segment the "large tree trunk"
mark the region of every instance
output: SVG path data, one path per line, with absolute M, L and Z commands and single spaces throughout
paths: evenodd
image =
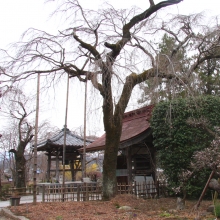
M 17 155 L 19 154 L 15 155 L 15 159 L 16 159 L 15 163 L 16 169 L 15 176 L 16 174 L 15 179 L 15 184 L 16 188 L 22 188 L 26 186 L 25 169 L 25 167 L 26 161 L 24 157 L 24 155 Z
M 26 164 L 26 160 L 24 156 L 24 152 L 26 145 L 24 142 L 21 142 L 18 146 L 17 150 L 13 149 L 9 151 L 13 153 L 14 153 L 15 159 L 15 177 L 14 175 L 15 181 L 15 187 L 18 188 L 22 188 L 26 186 L 25 169 Z
M 126 78 L 126 82 L 122 91 L 121 96 L 114 109 L 113 105 L 111 87 L 111 73 L 107 72 L 107 73 L 103 79 L 103 87 L 105 87 L 105 94 L 103 97 L 103 110 L 104 120 L 103 118 L 106 134 L 105 151 L 104 155 L 103 168 L 103 200 L 109 200 L 116 195 L 117 188 L 116 181 L 116 174 L 117 160 L 118 148 L 120 143 L 120 139 L 122 131 L 122 121 L 124 113 L 131 95 L 132 89 L 135 85 L 136 81 L 132 75 Z
M 113 197 L 114 197 L 117 191 L 116 171 L 117 163 L 117 158 L 118 148 L 120 140 L 121 133 L 117 131 L 114 129 L 113 128 L 111 134 L 110 132 L 106 133 L 106 143 L 104 156 L 103 167 L 103 200 L 108 200 Z

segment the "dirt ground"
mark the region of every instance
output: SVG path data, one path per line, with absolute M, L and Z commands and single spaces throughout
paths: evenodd
M 202 201 L 202 202 L 199 208 L 196 212 L 192 210 L 197 201 L 186 201 L 186 209 L 179 211 L 176 210 L 176 198 L 145 199 L 138 199 L 131 195 L 119 195 L 110 201 L 101 201 L 79 202 L 66 202 L 62 203 L 58 202 L 52 203 L 37 203 L 37 205 L 27 204 L 22 205 L 15 207 L 10 207 L 10 210 L 15 214 L 24 216 L 31 220 L 100 220 L 108 220 L 135 219 L 133 220 L 170 219 L 189 220 L 194 219 L 198 220 L 201 219 L 212 220 L 216 218 L 210 213 L 206 212 L 207 208 L 212 204 L 212 201 Z M 130 206 L 128 207 L 122 207 L 124 206 Z

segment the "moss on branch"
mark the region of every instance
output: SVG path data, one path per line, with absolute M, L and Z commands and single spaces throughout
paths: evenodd
M 90 44 L 85 43 L 85 42 L 80 39 L 79 38 L 77 35 L 73 35 L 74 39 L 79 42 L 81 46 L 85 49 L 86 49 L 90 52 L 92 53 L 96 60 L 101 59 L 101 57 L 99 53 L 95 48 L 95 47 Z

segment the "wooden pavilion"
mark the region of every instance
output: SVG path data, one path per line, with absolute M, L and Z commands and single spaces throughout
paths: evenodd
M 136 180 L 145 180 L 150 177 L 155 180 L 156 172 L 156 166 L 155 168 L 156 161 L 155 157 L 156 153 L 153 143 L 152 129 L 150 127 L 150 120 L 153 108 L 153 104 L 145 107 L 128 112 L 124 114 L 123 121 L 122 131 L 117 161 L 117 169 L 116 174 L 118 183 L 130 183 Z M 105 134 L 104 134 L 86 147 L 86 152 L 91 152 L 103 150 L 105 149 Z
M 57 184 L 59 181 L 59 172 L 62 171 L 59 166 L 60 161 L 64 162 L 63 161 L 63 157 L 64 135 L 64 128 L 52 137 L 44 141 L 43 141 L 37 145 L 37 151 L 41 151 L 46 152 L 47 158 L 48 156 L 47 163 L 47 171 L 46 176 L 47 182 L 50 182 L 51 176 L 51 172 L 55 172 L 56 180 Z M 70 168 L 68 169 L 65 168 L 65 171 L 71 171 L 72 179 L 72 181 L 75 181 L 77 171 L 82 171 L 82 165 L 81 167 L 82 158 L 82 154 L 77 150 L 84 146 L 84 139 L 74 134 L 67 128 L 66 131 L 66 136 L 65 165 L 69 165 Z M 55 161 L 56 163 L 56 167 L 55 169 L 51 169 L 51 161 Z M 86 141 L 86 145 L 93 143 L 91 142 L 93 141 L 87 140 Z

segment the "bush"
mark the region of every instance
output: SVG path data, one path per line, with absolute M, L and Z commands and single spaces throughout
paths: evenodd
M 6 200 L 6 198 L 9 193 L 9 188 L 12 186 L 10 184 L 6 184 L 2 186 L 0 194 L 0 199 L 3 200 L 1 201 Z
M 158 154 L 158 161 L 160 168 L 162 168 L 171 188 L 178 188 L 181 184 L 180 178 L 181 174 L 188 171 L 192 171 L 191 162 L 194 152 L 202 150 L 209 147 L 214 137 L 206 130 L 208 129 L 214 131 L 216 126 L 220 128 L 220 98 L 212 96 L 200 96 L 202 97 L 186 98 L 181 98 L 169 101 L 159 103 L 154 109 L 151 121 L 151 126 L 153 130 L 154 142 L 154 146 L 156 147 Z M 196 173 L 191 177 L 190 181 L 186 181 L 184 185 L 187 195 L 198 197 L 204 187 L 211 170 L 206 169 Z M 193 124 L 195 121 L 203 120 L 207 122 L 207 129 L 197 124 Z
M 216 213 L 214 213 L 216 217 L 220 217 L 220 202 L 216 202 L 214 206 L 214 212 Z

